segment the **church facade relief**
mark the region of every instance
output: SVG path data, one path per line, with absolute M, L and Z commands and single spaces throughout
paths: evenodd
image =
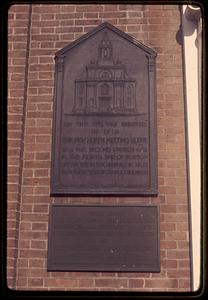
M 117 59 L 115 60 L 113 56 L 113 46 L 106 33 L 105 32 L 98 48 L 98 57 L 96 61 L 92 61 L 86 66 L 82 76 L 75 79 L 75 89 L 73 113 L 76 114 L 82 114 L 93 113 L 97 114 L 101 113 L 114 114 L 133 114 L 137 113 L 136 100 L 136 81 L 128 76 L 126 70 L 125 65 Z

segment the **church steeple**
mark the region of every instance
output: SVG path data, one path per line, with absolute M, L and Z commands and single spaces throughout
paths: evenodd
M 98 58 L 98 63 L 104 65 L 102 64 L 107 64 L 111 63 L 112 65 L 113 59 L 113 50 L 111 42 L 108 38 L 106 31 L 104 35 L 104 36 L 99 45 L 99 50 L 98 48 L 99 53 Z

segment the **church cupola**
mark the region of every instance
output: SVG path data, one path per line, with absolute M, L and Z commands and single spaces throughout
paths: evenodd
M 99 47 L 98 63 L 101 64 L 107 64 L 111 63 L 112 65 L 113 59 L 113 51 L 111 41 L 108 39 L 107 34 L 106 32 L 104 36 L 104 37 L 101 41 Z

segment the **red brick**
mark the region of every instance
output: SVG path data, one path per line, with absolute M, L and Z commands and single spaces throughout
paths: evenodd
M 176 194 L 176 188 L 173 186 L 164 186 L 162 187 L 161 185 L 160 189 L 160 193 L 163 194 Z
M 46 258 L 47 256 L 47 254 L 45 250 L 33 250 L 29 249 L 31 250 L 20 250 L 20 257 L 29 258 L 35 258 L 33 257 L 42 258 Z
M 67 20 L 74 20 L 83 18 L 83 14 L 82 12 L 79 12 L 75 13 L 68 13 L 63 15 L 66 16 L 67 14 Z M 61 16 L 63 14 L 56 14 L 56 19 L 61 20 L 65 17 Z
M 160 211 L 163 213 L 166 212 L 176 212 L 176 205 L 161 205 Z
M 190 263 L 188 259 L 187 260 L 183 259 L 185 260 L 179 260 L 178 263 L 178 268 L 180 269 L 184 269 L 182 268 L 188 269 L 190 267 Z
M 176 190 L 176 194 L 178 195 L 182 195 L 180 194 L 185 195 L 187 194 L 187 187 L 185 186 L 180 186 L 182 187 L 177 187 Z
M 48 208 L 49 210 L 48 205 L 36 205 L 38 204 L 34 205 L 33 211 L 36 212 L 44 213 L 48 213 Z
M 47 248 L 47 244 L 46 241 L 31 241 L 31 248 L 34 249 L 46 249 Z
M 165 288 L 177 288 L 178 286 L 178 280 L 174 279 L 159 279 L 156 278 L 152 279 L 146 279 L 145 282 L 145 287 L 153 288 L 157 288 L 159 290 L 163 290 Z
M 187 218 L 187 213 L 182 213 L 178 214 L 172 213 L 168 213 L 164 214 L 164 221 L 171 222 L 184 222 Z
M 30 248 L 30 241 L 28 240 L 20 240 L 19 244 L 19 248 L 22 249 L 26 249 Z
M 143 11 L 145 9 L 146 5 L 142 5 L 134 4 L 136 5 L 132 4 L 129 4 L 131 5 L 127 5 L 127 9 L 130 11 Z
M 176 229 L 176 224 L 174 223 L 164 222 L 166 223 L 161 223 L 160 226 L 160 230 L 163 231 L 167 231 L 165 232 L 170 231 L 175 231 Z
M 161 24 L 162 22 L 162 18 L 159 18 L 153 17 L 148 19 L 150 25 L 151 24 Z
M 184 179 L 180 178 L 169 178 L 171 177 L 167 178 L 169 177 L 165 178 L 165 184 L 168 185 L 178 186 L 182 186 L 186 185 L 185 177 Z M 178 152 L 177 153 L 178 155 Z
M 36 142 L 36 135 L 31 135 L 27 134 L 29 135 L 25 135 L 25 144 L 32 144 Z M 35 156 L 34 153 L 30 152 L 25 152 L 25 156 L 24 159 L 27 160 L 34 160 Z
M 31 222 L 40 220 L 38 221 L 42 222 L 48 221 L 48 215 L 44 213 L 45 214 L 39 213 L 23 213 L 22 211 L 22 221 L 27 221 L 27 222 L 31 221 Z
M 12 21 L 11 19 L 9 23 L 10 25 L 10 26 L 14 28 L 18 27 L 22 27 L 23 28 L 28 26 L 28 20 L 18 20 Z M 13 36 L 13 42 L 15 40 Z
M 131 279 L 129 278 L 135 279 L 139 279 L 150 278 L 150 273 L 141 273 L 130 272 L 126 273 L 118 273 L 117 276 L 121 278 L 122 278 Z
M 92 12 L 86 13 L 88 12 L 84 13 L 84 18 L 89 19 L 93 18 L 91 19 L 98 18 L 98 14 L 99 13 L 95 12 L 90 13 Z
M 185 177 L 187 172 L 185 169 L 177 169 L 175 170 L 176 176 L 181 177 Z
M 166 196 L 167 198 L 166 202 L 169 203 L 173 204 L 173 203 L 177 204 L 186 203 L 187 199 L 186 195 L 168 195 Z
M 187 232 L 182 231 L 180 232 L 177 231 L 173 232 L 167 232 L 166 235 L 166 239 L 169 240 L 175 240 L 173 241 L 182 240 L 187 240 Z
M 139 288 L 144 287 L 144 280 L 142 279 L 129 279 L 129 288 Z
M 39 169 L 41 170 L 36 169 L 34 175 L 36 177 L 49 177 L 49 170 L 47 169 Z
M 188 234 L 187 232 L 187 237 L 185 241 L 179 241 L 178 239 L 177 244 L 178 249 L 187 249 L 189 245 L 188 238 Z
M 79 279 L 78 284 L 79 287 L 91 287 L 89 286 L 93 287 L 94 285 L 94 280 L 92 279 Z
M 36 222 L 38 223 L 33 222 L 32 225 L 32 230 L 37 231 L 35 230 L 46 231 L 47 229 L 47 224 L 46 223 Z
M 75 20 L 75 25 L 98 25 L 102 23 L 102 21 L 98 19 L 87 19 L 85 20 Z M 82 30 L 79 31 L 82 32 Z
M 48 135 L 44 135 L 40 136 L 37 136 L 36 139 L 37 143 L 41 143 L 46 144 L 44 143 L 49 144 L 50 144 L 51 140 L 51 137 Z
M 47 239 L 47 234 L 48 234 L 47 232 L 37 231 L 38 232 L 34 231 L 33 232 L 29 231 L 22 231 L 21 234 L 21 238 L 24 239 L 24 238 L 26 239 L 30 239 L 34 240 L 35 239 L 40 240 L 38 239 L 45 240 Z M 31 257 L 28 258 L 35 258 L 31 256 Z M 33 221 L 32 219 L 31 221 Z
M 15 4 L 17 5 L 11 5 L 9 9 L 9 13 L 13 12 L 13 13 L 17 12 L 15 13 L 24 13 L 29 11 L 29 5 L 19 5 Z
M 29 278 L 31 277 L 31 278 L 35 277 L 33 278 L 39 277 L 41 278 L 47 275 L 47 271 L 43 269 L 34 268 L 34 269 L 21 268 L 21 270 L 19 267 L 18 274 L 20 277 L 24 276 L 25 278 L 25 276 Z M 32 251 L 31 249 L 30 251 Z M 33 251 L 35 251 L 34 249 Z
M 31 152 L 25 152 L 24 155 L 24 159 L 27 160 L 35 160 L 35 153 Z M 33 172 L 34 174 L 33 170 L 29 169 L 24 169 L 23 172 L 23 177 L 33 177 Z M 31 144 L 29 143 L 34 143 L 35 141 L 35 136 L 28 136 L 26 137 L 25 138 L 25 144 L 27 143 Z
M 25 165 L 24 163 L 25 168 L 45 168 L 49 167 L 49 162 L 47 161 L 25 161 Z M 27 181 L 28 183 L 28 180 Z
M 28 212 L 32 213 L 32 205 L 28 204 L 23 204 L 21 210 L 23 212 Z
M 19 287 L 23 287 L 27 286 L 27 278 L 21 277 L 23 278 L 18 278 L 17 281 L 17 286 Z
M 101 5 L 80 5 L 76 6 L 76 11 L 79 12 L 90 12 L 103 11 L 103 6 Z
M 125 19 L 118 19 L 118 24 L 132 25 L 145 24 L 147 23 L 147 20 L 146 19 L 138 18 L 131 19 L 127 18 L 128 19 L 123 18 Z M 144 33 L 145 32 L 141 32 L 141 26 L 139 30 L 140 31 L 138 37 L 138 38 L 140 41 L 142 37 Z M 128 26 L 127 29 L 129 30 Z M 147 34 L 148 36 L 148 33 Z
M 126 13 L 124 12 L 104 12 L 102 13 L 103 12 L 99 13 L 99 17 L 102 18 L 124 18 L 126 17 Z
M 35 144 L 32 143 L 25 145 L 25 149 L 28 151 L 35 152 L 41 152 L 45 150 L 50 151 L 51 146 L 49 146 L 51 145 L 47 143 L 43 143 Z M 32 163 L 31 167 L 42 168 L 48 167 L 48 164 L 46 163 L 45 162 L 41 164 L 40 162 L 32 162 Z M 30 169 L 30 162 L 25 161 L 26 165 L 26 167 L 29 167 Z M 37 138 L 36 136 L 36 142 L 37 140 L 38 136 Z
M 40 258 L 38 259 L 29 259 L 29 267 L 32 268 L 43 268 L 44 266 L 44 259 Z
M 190 280 L 188 279 L 180 279 L 179 282 L 179 288 L 190 288 Z
M 174 259 L 181 259 L 179 260 L 187 259 L 189 256 L 189 252 L 186 250 L 167 250 L 167 258 Z
M 29 278 L 28 281 L 28 285 L 31 286 L 38 287 L 42 287 L 43 285 L 43 279 L 37 278 Z
M 54 55 L 54 49 L 31 49 L 30 53 L 32 54 L 30 55 L 35 57 L 36 55 L 37 57 L 47 55 Z M 50 40 L 49 38 L 48 40 Z M 50 67 L 51 69 L 51 66 Z
M 49 198 L 46 196 L 41 196 L 29 195 L 25 195 L 22 197 L 22 201 L 25 203 L 40 203 L 42 204 L 49 203 L 50 198 Z
M 41 13 L 41 20 L 53 20 L 55 18 L 55 14 L 53 13 Z
M 133 25 L 135 26 L 131 25 L 132 26 L 128 25 L 127 24 L 127 29 L 129 32 L 129 33 L 133 32 L 137 32 L 141 30 L 141 29 L 140 25 Z
M 38 127 L 27 127 L 26 130 L 26 134 L 47 134 L 51 133 L 51 128 L 49 128 L 44 126 L 40 126 Z M 44 108 L 49 110 L 50 108 L 51 110 L 51 104 L 47 105 L 48 104 L 44 104 Z
M 7 169 L 7 171 L 9 175 L 12 174 L 18 174 L 18 169 L 19 171 L 18 167 L 13 166 L 9 166 Z
M 53 100 L 50 92 L 50 96 L 43 95 L 33 96 L 27 97 L 29 98 L 31 103 L 34 102 L 34 103 L 39 102 L 51 102 Z M 48 74 L 49 74 L 49 72 L 45 72 Z M 40 94 L 40 90 L 39 88 L 39 92 Z M 42 73 L 41 71 L 40 75 Z M 41 94 L 43 94 L 42 92 Z
M 28 112 L 27 116 L 29 117 L 27 118 L 52 118 L 52 112 L 46 111 L 42 112 L 42 111 L 35 112 L 37 111 L 31 111 L 33 112 Z
M 10 184 L 9 182 L 8 187 L 9 192 L 18 192 L 18 184 Z
M 36 159 L 37 160 L 49 160 L 50 158 L 50 152 L 40 152 L 36 153 L 36 157 L 35 155 Z
M 187 269 L 183 269 L 185 270 L 168 270 L 167 273 L 167 277 L 170 278 L 189 278 L 190 276 L 190 271 Z
M 24 178 L 23 183 L 24 186 L 45 186 L 49 184 L 49 179 L 47 178 Z
M 46 48 L 46 49 L 49 48 L 47 49 L 56 48 L 54 47 L 55 43 L 53 41 L 49 41 L 49 43 L 47 40 L 46 42 L 42 42 L 40 43 L 38 49 L 39 47 L 43 49 Z M 52 31 L 49 27 L 49 29 L 46 28 L 44 29 L 45 33 L 53 33 L 53 29 Z
M 75 36 L 74 33 L 67 33 L 65 34 L 61 34 L 60 37 L 61 41 L 62 39 L 62 44 L 63 42 L 64 41 L 68 41 L 66 42 L 73 41 Z M 59 42 L 57 42 L 56 44 L 57 46 Z
M 32 195 L 33 193 L 33 187 L 24 187 L 23 185 L 22 190 L 22 195 Z
M 109 287 L 109 288 L 111 287 L 116 288 L 116 287 L 118 288 L 127 287 L 127 280 L 123 279 L 95 279 L 95 286 L 104 287 Z
M 21 222 L 20 225 L 20 229 L 23 230 L 31 230 L 32 226 L 31 227 L 31 223 L 27 222 Z
M 171 240 L 167 241 L 161 241 L 160 244 L 162 249 L 176 249 L 177 248 L 177 244 L 175 240 Z
M 118 5 L 114 5 L 110 4 L 112 5 L 104 5 L 104 11 L 115 11 L 113 12 L 118 11 Z
M 36 187 L 35 190 L 35 194 L 40 195 L 49 195 L 49 187 Z
M 61 26 L 63 27 L 57 27 L 56 30 L 57 33 L 72 33 L 83 32 L 83 28 L 82 26 L 71 26 L 65 27 Z M 83 24 L 78 24 L 76 23 L 77 21 L 76 22 L 75 20 L 75 25 L 85 25 Z
M 60 7 L 60 11 L 62 14 L 62 12 L 66 13 L 73 12 L 76 10 L 76 6 L 74 5 L 63 5 Z
M 10 175 L 8 179 L 9 179 L 8 183 L 18 183 L 18 176 L 16 175 L 12 175 L 14 176 Z
M 179 231 L 188 231 L 189 226 L 187 222 L 183 222 L 185 223 L 177 223 L 176 226 L 176 230 Z
M 33 87 L 28 87 L 28 95 L 32 94 L 33 95 L 37 94 L 38 93 L 38 89 Z M 30 106 L 29 104 L 28 106 Z
M 69 287 L 76 287 L 78 283 L 76 279 L 66 279 L 50 278 L 45 278 L 44 281 L 44 285 L 48 286 L 49 287 L 64 287 L 68 286 Z
M 119 5 L 119 10 L 126 10 L 127 9 L 127 5 Z
M 43 79 L 39 80 L 41 79 L 37 80 L 30 80 L 29 82 L 29 86 L 34 87 L 32 88 L 37 87 L 44 86 L 44 87 L 49 85 L 50 86 L 54 85 L 53 84 L 53 81 L 48 79 L 49 80 Z
M 177 260 L 170 260 L 166 259 L 161 262 L 161 267 L 167 269 L 176 269 L 177 267 Z
M 177 18 L 171 18 L 163 17 L 162 21 L 164 25 L 165 23 L 166 25 L 169 24 L 175 24 L 177 27 L 178 22 Z
M 59 13 L 60 11 L 60 6 L 56 5 L 44 5 L 38 6 L 40 5 L 34 5 L 33 10 L 34 13 Z

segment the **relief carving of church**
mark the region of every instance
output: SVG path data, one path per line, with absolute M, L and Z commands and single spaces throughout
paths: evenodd
M 99 45 L 98 50 L 98 57 L 96 61 L 92 61 L 86 66 L 82 76 L 75 79 L 75 89 L 73 113 L 78 114 L 96 114 L 100 113 L 115 114 L 126 114 L 137 113 L 136 100 L 136 81 L 128 76 L 127 74 L 125 65 L 121 63 L 118 59 L 115 62 L 113 55 L 113 50 L 112 43 L 108 38 L 107 34 L 104 32 L 104 36 Z

